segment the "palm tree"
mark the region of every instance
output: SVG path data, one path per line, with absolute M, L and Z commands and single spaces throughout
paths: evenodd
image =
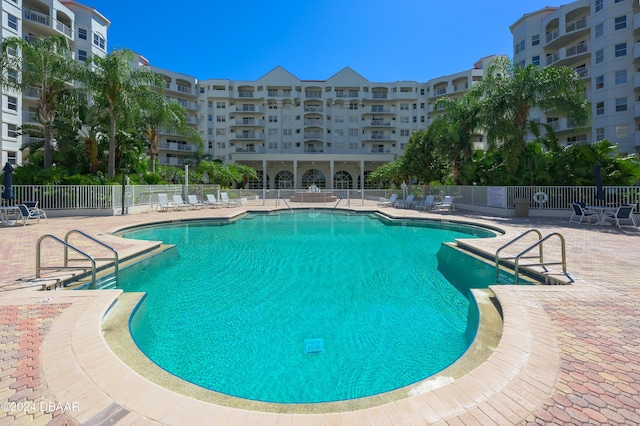
M 504 151 L 507 170 L 514 173 L 518 166 L 518 157 L 525 147 L 527 134 L 539 135 L 543 125 L 531 119 L 530 114 L 532 110 L 536 109 L 566 117 L 578 126 L 582 126 L 588 123 L 591 112 L 589 104 L 584 95 L 585 89 L 583 81 L 575 71 L 569 68 L 553 66 L 544 68 L 539 68 L 533 65 L 521 66 L 512 64 L 508 58 L 498 57 L 490 64 L 481 82 L 471 90 L 481 97 L 481 122 L 486 131 L 490 143 L 501 145 Z
M 93 56 L 88 62 L 88 70 L 85 81 L 90 91 L 94 96 L 94 101 L 106 109 L 109 120 L 109 141 L 108 164 L 107 172 L 109 177 L 114 177 L 116 170 L 116 148 L 117 124 L 119 119 L 129 118 L 133 115 L 139 113 L 142 100 L 150 98 L 149 92 L 154 90 L 151 86 L 160 87 L 163 81 L 162 77 L 158 74 L 153 72 L 146 66 L 135 68 L 134 63 L 135 55 L 129 50 L 117 50 L 103 57 Z
M 34 90 L 37 101 L 37 115 L 39 123 L 43 126 L 44 140 L 44 167 L 50 167 L 53 163 L 53 123 L 55 119 L 58 99 L 64 93 L 74 90 L 71 82 L 79 76 L 80 64 L 73 60 L 70 48 L 66 37 L 62 35 L 38 37 L 29 41 L 18 37 L 10 37 L 4 40 L 0 46 L 0 84 L 4 87 L 19 92 Z
M 460 98 L 443 97 L 438 99 L 436 103 L 436 108 L 444 108 L 445 114 L 435 120 L 445 122 L 448 126 L 447 132 L 441 132 L 442 138 L 442 145 L 440 148 L 445 155 L 452 163 L 451 175 L 454 182 L 460 180 L 464 183 L 464 178 L 461 172 L 461 165 L 470 159 L 473 153 L 473 136 L 480 126 L 481 103 L 477 95 L 472 91 L 468 91 Z M 437 123 L 433 122 L 432 126 Z
M 140 118 L 142 125 L 142 133 L 147 141 L 149 150 L 150 158 L 151 172 L 155 173 L 156 167 L 156 160 L 160 149 L 159 136 L 162 131 L 190 137 L 194 137 L 193 133 L 195 133 L 199 139 L 199 134 L 191 127 L 187 124 L 187 114 L 185 108 L 176 101 L 168 101 L 163 98 L 160 93 L 154 92 L 148 92 L 149 97 L 143 100 L 144 105 L 141 114 Z

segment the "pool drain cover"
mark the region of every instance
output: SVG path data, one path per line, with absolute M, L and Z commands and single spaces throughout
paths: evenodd
M 324 338 L 315 338 L 313 339 L 304 339 L 305 347 L 305 354 L 316 354 L 324 352 Z

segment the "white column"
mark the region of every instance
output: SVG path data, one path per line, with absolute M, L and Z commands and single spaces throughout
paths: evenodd
M 293 171 L 294 181 L 293 183 L 294 189 L 298 188 L 297 185 L 297 171 L 298 165 L 297 160 L 293 160 Z
M 364 179 L 365 177 L 364 173 L 365 171 L 365 165 L 364 160 L 361 160 L 360 163 L 360 189 L 363 190 L 364 190 L 365 186 L 364 187 L 365 183 Z
M 334 160 L 330 160 L 330 176 L 329 178 L 330 180 L 328 188 L 332 190 L 334 189 Z

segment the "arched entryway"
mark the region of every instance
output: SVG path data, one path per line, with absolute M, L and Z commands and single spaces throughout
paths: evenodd
M 314 169 L 310 169 L 303 174 L 302 179 L 302 188 L 307 188 L 313 185 L 319 188 L 326 188 L 326 179 L 324 174 L 320 170 Z

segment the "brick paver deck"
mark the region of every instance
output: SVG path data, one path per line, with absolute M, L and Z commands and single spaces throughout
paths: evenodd
M 101 334 L 102 317 L 120 291 L 37 291 L 41 284 L 31 282 L 35 269 L 35 241 L 44 234 L 63 236 L 69 229 L 80 229 L 116 247 L 122 258 L 150 248 L 152 243 L 119 239 L 108 232 L 139 223 L 194 217 L 229 216 L 266 207 L 256 204 L 238 208 L 140 214 L 121 217 L 50 218 L 48 222 L 0 229 L 0 424 L 326 424 L 451 424 L 640 424 L 640 284 L 636 273 L 640 243 L 640 229 L 569 224 L 567 219 L 495 218 L 464 212 L 439 214 L 384 208 L 388 215 L 470 221 L 493 225 L 506 231 L 505 237 L 472 241 L 472 246 L 492 254 L 498 246 L 532 226 L 545 233 L 560 232 L 567 240 L 568 273 L 575 282 L 566 286 L 493 286 L 505 317 L 502 341 L 487 361 L 453 383 L 389 403 L 356 411 L 319 414 L 284 414 L 229 408 L 180 395 L 149 382 L 113 355 Z M 44 261 L 55 261 L 58 255 L 54 246 L 45 246 Z M 374 204 L 361 206 L 352 204 L 351 209 L 375 209 Z M 557 255 L 557 248 L 551 247 L 546 255 Z

